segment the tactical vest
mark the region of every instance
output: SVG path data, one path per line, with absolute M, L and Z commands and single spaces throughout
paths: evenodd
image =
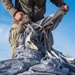
M 37 21 L 43 18 L 46 10 L 46 0 L 15 0 L 16 2 L 15 1 L 15 6 L 18 11 L 21 11 L 29 16 L 32 21 Z

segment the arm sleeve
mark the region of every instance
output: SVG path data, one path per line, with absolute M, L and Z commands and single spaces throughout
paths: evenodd
M 65 0 L 50 0 L 52 3 L 59 7 L 62 5 L 66 5 L 67 4 L 63 1 Z
M 14 17 L 14 16 L 17 11 L 17 8 L 16 10 L 13 4 L 12 5 L 12 0 L 2 0 L 2 3 L 8 12 Z

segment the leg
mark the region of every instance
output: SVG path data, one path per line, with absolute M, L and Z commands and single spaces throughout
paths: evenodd
M 14 51 L 15 52 L 17 45 L 18 47 L 18 40 L 17 42 L 18 38 L 18 33 L 17 35 L 18 27 L 19 26 L 18 23 L 14 23 L 16 24 L 13 24 L 11 29 L 9 33 L 9 42 L 11 46 L 12 50 L 12 59 L 14 55 Z

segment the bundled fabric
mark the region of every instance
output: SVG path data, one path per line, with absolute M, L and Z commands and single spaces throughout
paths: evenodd
M 52 46 L 53 46 L 53 38 L 52 33 L 51 31 L 55 29 L 58 25 L 62 19 L 65 13 L 61 10 L 63 9 L 59 9 L 54 15 L 49 15 L 51 16 L 46 17 L 41 20 L 34 23 L 29 20 L 28 19 L 26 23 L 24 20 L 19 24 L 20 28 L 18 29 L 17 36 L 18 38 L 16 39 L 18 44 L 16 47 L 16 50 L 14 51 L 14 55 L 13 59 L 2 61 L 0 63 L 0 75 L 75 75 L 75 59 L 54 49 Z M 10 40 L 11 42 L 11 39 Z

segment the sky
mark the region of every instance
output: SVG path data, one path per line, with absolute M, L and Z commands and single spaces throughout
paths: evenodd
M 70 8 L 69 12 L 67 13 L 66 14 L 63 19 L 59 25 L 56 29 L 52 31 L 54 38 L 54 46 L 53 44 L 54 49 L 55 49 L 64 53 L 73 57 L 75 57 L 75 7 L 74 9 L 75 5 L 75 0 L 64 0 L 66 3 Z M 12 24 L 12 17 L 8 12 L 8 10 L 7 12 L 0 1 L 0 61 L 4 60 L 11 59 L 11 49 L 8 38 L 9 36 L 9 32 L 11 28 Z M 47 16 L 51 14 L 53 14 L 57 11 L 58 7 L 57 7 L 53 4 L 47 0 L 46 5 L 46 10 L 47 8 L 45 16 Z

